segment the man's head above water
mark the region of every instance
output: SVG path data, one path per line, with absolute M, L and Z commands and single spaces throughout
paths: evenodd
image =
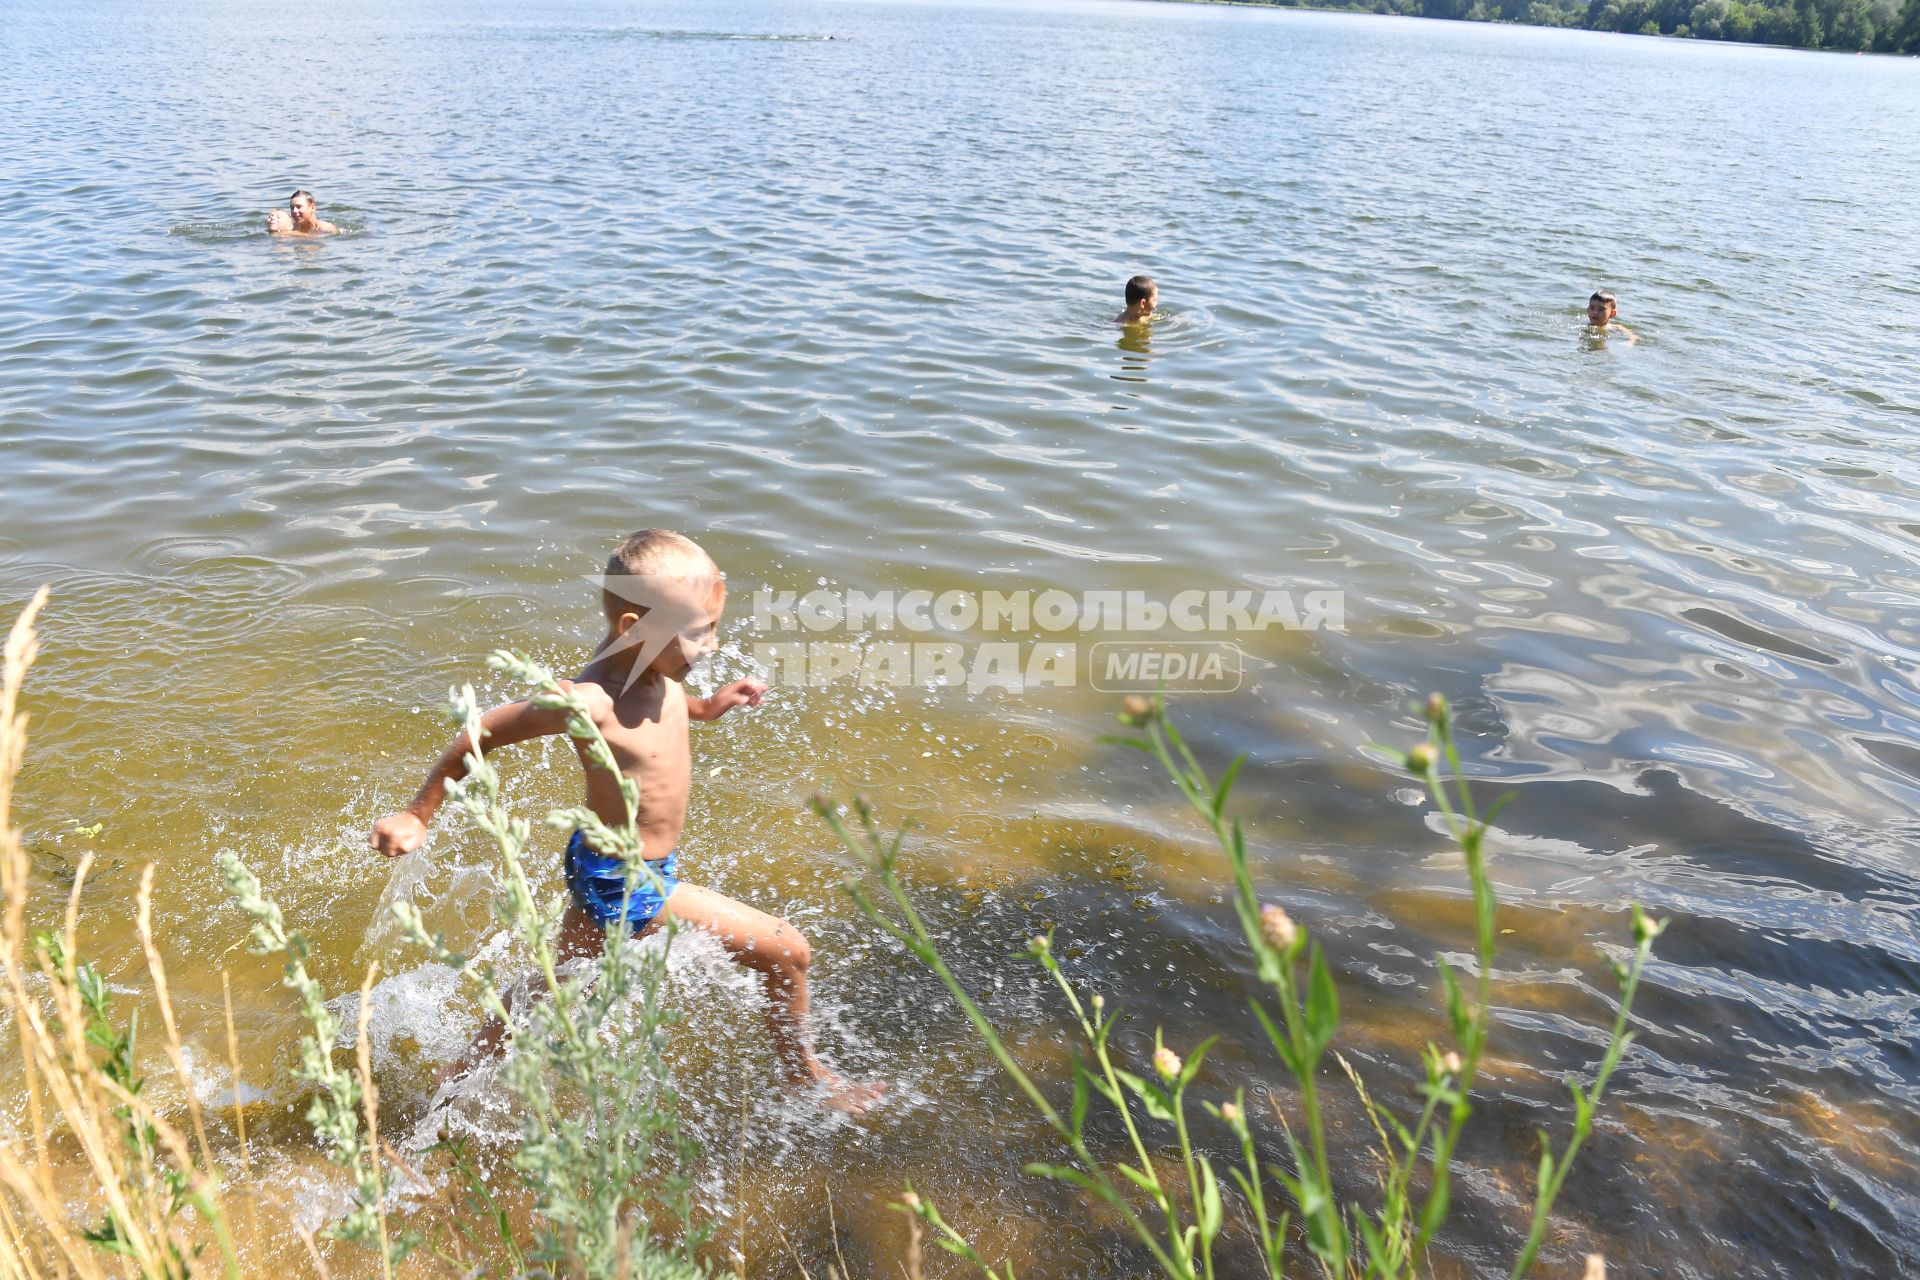
M 1158 307 L 1158 285 L 1152 277 L 1143 274 L 1134 276 L 1126 282 L 1124 293 L 1126 308 L 1116 319 L 1122 323 L 1134 323 L 1151 317 Z
M 277 234 L 326 234 L 338 232 L 335 224 L 318 217 L 316 200 L 310 192 L 303 189 L 295 191 L 289 199 L 286 213 L 275 211 L 268 216 L 268 231 Z

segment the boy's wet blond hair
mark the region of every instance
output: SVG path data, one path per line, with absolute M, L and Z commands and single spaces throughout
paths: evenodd
M 666 529 L 644 529 L 628 535 L 607 559 L 604 576 L 609 580 L 621 577 L 662 577 L 710 581 L 712 585 L 711 606 L 717 609 L 725 597 L 725 583 L 716 563 L 704 549 L 685 535 Z M 610 580 L 603 588 L 603 609 L 612 621 L 635 607 L 635 592 L 615 590 Z

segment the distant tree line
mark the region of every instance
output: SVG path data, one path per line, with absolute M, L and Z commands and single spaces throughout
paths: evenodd
M 1920 0 L 1343 0 L 1262 0 L 1287 7 L 1333 8 L 1469 21 L 1499 21 L 1542 26 L 1760 43 L 1802 48 L 1920 54 Z

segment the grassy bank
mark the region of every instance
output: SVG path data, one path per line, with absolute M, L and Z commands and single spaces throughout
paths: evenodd
M 151 926 L 152 864 L 143 872 L 136 916 L 146 974 L 138 999 L 159 1013 L 157 1038 L 77 949 L 77 924 L 91 857 L 81 859 L 56 930 L 29 934 L 26 921 L 50 914 L 11 814 L 28 729 L 21 706 L 44 590 L 10 629 L 0 688 L 0 1003 L 26 1070 L 17 1126 L 0 1140 L 0 1279 L 132 1276 L 162 1280 L 309 1270 L 314 1274 L 677 1280 L 720 1273 L 692 1192 L 707 1157 L 687 1134 L 662 1038 L 677 1016 L 663 996 L 674 928 L 660 946 L 630 946 L 616 923 L 601 957 L 569 971 L 555 955 L 559 903 L 537 901 L 524 865 L 532 825 L 505 807 L 496 774 L 477 753 L 448 795 L 498 853 L 496 919 L 530 976 L 509 1009 L 510 976 L 453 951 L 404 903 L 393 912 L 423 958 L 466 974 L 484 1007 L 514 1027 L 500 1079 L 519 1129 L 498 1153 L 446 1139 L 417 1168 L 381 1137 L 380 1092 L 368 1038 L 370 966 L 350 1029 L 306 966 L 312 946 L 237 857 L 222 863 L 258 953 L 276 956 L 307 1026 L 292 1075 L 306 1098 L 312 1152 L 333 1170 L 324 1180 L 340 1206 L 317 1239 L 254 1171 L 235 1055 L 232 1125 L 203 1111 Z M 1173 1280 L 1258 1273 L 1408 1279 L 1428 1273 L 1451 1211 L 1454 1162 L 1484 1055 L 1497 1032 L 1491 997 L 1499 906 L 1487 864 L 1495 805 L 1483 813 L 1461 773 L 1446 702 L 1428 703 L 1426 740 L 1386 752 L 1421 783 L 1463 858 L 1473 907 L 1471 970 L 1436 963 L 1451 1041 L 1425 1044 L 1412 1097 L 1379 1095 L 1338 1051 L 1341 997 L 1320 945 L 1279 906 L 1258 896 L 1232 794 L 1242 760 L 1209 777 L 1158 700 L 1128 699 L 1117 743 L 1153 756 L 1229 861 L 1234 913 L 1257 984 L 1244 1039 L 1270 1049 L 1277 1083 L 1268 1115 L 1209 1086 L 1206 1042 L 1162 1026 L 1148 1061 L 1130 1062 L 1110 1042 L 1128 993 L 1084 990 L 1061 968 L 1051 935 L 1034 936 L 1027 948 L 1083 1037 L 1065 1072 L 1045 1076 L 1019 1058 L 945 960 L 901 875 L 902 832 L 886 833 L 865 803 L 812 805 L 856 860 L 847 890 L 871 924 L 936 975 L 1018 1097 L 1038 1113 L 1061 1146 L 1057 1159 L 1003 1172 L 1061 1183 Z M 1631 1004 L 1660 926 L 1636 911 L 1614 1020 L 1593 1075 L 1570 1081 L 1571 1119 L 1541 1140 L 1531 1205 L 1508 1273 L 1517 1280 L 1537 1262 L 1555 1203 L 1630 1041 Z M 972 1240 L 908 1183 L 901 1188 L 898 1269 L 918 1280 L 930 1267 L 929 1242 L 988 1280 L 1014 1280 L 993 1242 Z M 592 766 L 618 771 L 584 706 L 536 664 L 498 652 L 491 665 L 561 712 Z M 636 789 L 622 777 L 628 820 L 611 828 L 580 809 L 548 814 L 549 826 L 586 829 L 596 848 L 638 851 Z M 1356 1095 L 1378 1141 L 1358 1148 L 1329 1141 L 1324 1102 L 1334 1087 Z M 453 694 L 452 712 L 480 740 L 471 687 Z M 1228 1144 L 1199 1139 L 1189 1121 L 1203 1113 Z M 629 892 L 649 871 L 630 857 Z

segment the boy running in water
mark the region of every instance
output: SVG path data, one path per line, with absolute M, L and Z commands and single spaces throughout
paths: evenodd
M 637 783 L 640 797 L 635 826 L 661 886 L 644 876 L 629 897 L 622 862 L 593 850 L 577 831 L 566 848 L 565 867 L 569 899 L 557 942 L 562 960 L 597 954 L 624 903 L 635 938 L 659 929 L 663 912 L 717 937 L 734 961 L 762 976 L 771 1036 L 789 1087 L 819 1086 L 832 1106 L 858 1114 L 878 1097 L 885 1085 L 850 1083 L 827 1070 L 814 1055 L 807 1032 L 809 943 L 787 922 L 716 892 L 678 880 L 677 847 L 685 821 L 691 774 L 688 722 L 715 720 L 735 707 L 759 705 L 767 686 L 741 679 L 704 698 L 690 696 L 681 684 L 694 665 L 713 651 L 726 592 L 720 571 L 704 550 L 680 533 L 645 529 L 628 537 L 609 559 L 601 598 L 609 632 L 596 655 L 566 687 L 584 698 L 620 769 Z M 464 731 L 441 753 L 409 808 L 374 824 L 368 843 L 385 856 L 400 856 L 420 846 L 449 783 L 464 777 L 473 745 Z M 495 708 L 481 717 L 481 752 L 542 736 L 566 735 L 566 713 L 520 701 Z M 609 828 L 626 825 L 626 804 L 618 783 L 582 755 L 587 805 Z M 507 1028 L 490 1018 L 472 1047 L 442 1075 L 454 1079 L 499 1051 Z

